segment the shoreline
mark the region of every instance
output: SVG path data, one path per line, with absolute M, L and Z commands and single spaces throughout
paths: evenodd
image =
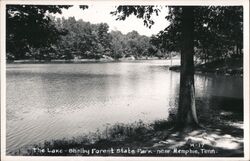
M 66 60 L 18 60 L 12 61 L 10 62 L 6 61 L 6 64 L 78 64 L 97 63 L 109 63 L 128 62 L 147 61 L 159 60 L 166 61 L 171 61 L 170 59 L 163 59 L 153 58 L 145 59 L 147 58 L 143 58 L 139 59 L 116 59 L 118 60 L 112 59 L 92 59 Z M 238 76 L 243 77 L 243 68 L 241 65 L 237 66 L 231 65 L 227 65 L 222 67 L 221 64 L 219 65 L 213 62 L 205 64 L 199 64 L 195 66 L 195 74 L 212 74 L 228 76 Z M 168 67 L 170 71 L 180 72 L 181 65 L 173 65 Z M 180 59 L 172 59 L 173 62 Z
M 233 69 L 229 68 L 225 69 L 218 68 L 214 69 L 206 69 L 196 68 L 195 66 L 195 74 L 213 74 L 217 75 L 232 76 L 238 76 L 243 77 L 243 70 L 242 66 L 240 69 Z M 180 72 L 180 66 L 173 66 L 169 68 L 169 70 L 177 72 Z
M 163 60 L 167 60 L 172 61 L 169 59 L 163 59 L 155 57 L 147 58 L 141 58 L 135 59 L 128 57 L 129 58 L 113 59 L 109 58 L 109 59 L 104 58 L 100 59 L 75 59 L 65 60 L 61 59 L 47 60 L 16 60 L 10 61 L 6 60 L 6 64 L 58 64 L 62 63 L 69 64 L 73 64 L 90 63 L 102 63 L 119 62 L 131 62 L 142 61 Z M 181 60 L 179 59 L 172 59 L 173 61 L 177 60 Z
M 196 64 L 195 67 L 195 74 L 212 74 L 230 76 L 238 76 L 243 77 L 243 60 L 241 59 L 235 59 L 237 60 L 231 59 L 227 59 L 229 60 L 219 60 L 202 64 Z M 169 70 L 179 72 L 181 68 L 181 66 L 180 65 L 176 65 L 171 67 L 170 66 Z

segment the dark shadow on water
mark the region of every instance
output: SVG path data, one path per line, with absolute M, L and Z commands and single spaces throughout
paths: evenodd
M 223 110 L 228 111 L 239 113 L 243 113 L 243 99 L 237 98 L 228 97 L 218 96 L 213 96 L 212 98 L 211 96 L 209 103 L 210 101 L 210 107 L 213 109 L 219 109 Z
M 43 156 L 145 156 L 188 157 L 243 157 L 243 100 L 241 99 L 222 97 L 212 97 L 207 99 L 201 98 L 197 98 L 196 103 L 198 115 L 200 122 L 206 129 L 194 129 L 183 133 L 175 132 L 170 130 L 174 125 L 175 116 L 176 112 L 176 108 L 171 108 L 169 118 L 165 120 L 158 120 L 150 124 L 146 124 L 140 121 L 130 124 L 117 124 L 108 127 L 102 132 L 91 133 L 76 138 L 46 141 L 42 144 L 27 146 L 8 155 L 20 155 Z M 53 149 L 62 150 L 57 153 L 52 153 Z M 92 150 L 94 149 L 103 149 L 103 152 Z

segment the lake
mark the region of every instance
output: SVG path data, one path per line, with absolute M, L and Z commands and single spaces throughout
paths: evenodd
M 42 143 L 46 140 L 77 137 L 106 127 L 118 123 L 132 123 L 136 121 L 141 121 L 148 123 L 161 119 L 166 119 L 168 116 L 169 109 L 175 107 L 179 91 L 179 79 L 180 77 L 178 72 L 169 71 L 168 66 L 171 64 L 169 60 L 147 60 L 141 61 L 105 63 L 67 64 L 7 64 L 6 85 L 7 136 L 7 155 L 25 145 Z M 243 78 L 232 76 L 222 76 L 210 74 L 204 75 L 195 75 L 196 97 L 204 99 L 216 96 L 230 98 L 243 98 Z M 173 64 L 178 64 L 178 61 L 174 61 Z

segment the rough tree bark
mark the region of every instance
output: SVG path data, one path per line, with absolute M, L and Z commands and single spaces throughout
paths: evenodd
M 194 75 L 194 33 L 193 35 L 194 29 L 194 18 L 193 7 L 191 6 L 184 6 L 182 12 L 182 37 L 181 58 L 181 64 L 180 85 L 179 102 L 177 114 L 176 128 L 180 130 L 182 130 L 188 128 L 198 127 L 199 125 L 196 112 L 195 99 Z

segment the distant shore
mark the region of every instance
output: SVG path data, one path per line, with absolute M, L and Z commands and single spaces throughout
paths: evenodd
M 198 74 L 202 74 L 211 73 L 220 75 L 233 76 L 243 76 L 243 61 L 242 57 L 237 59 L 219 60 L 202 64 L 197 64 L 195 67 L 195 73 Z M 175 71 L 180 71 L 181 67 L 180 65 L 176 65 L 169 68 L 170 70 Z
M 227 60 L 219 60 L 202 64 L 197 64 L 195 67 L 195 73 L 198 74 L 205 74 L 209 73 L 221 75 L 232 76 L 239 76 L 243 77 L 243 59 L 231 59 Z M 171 60 L 169 59 L 154 57 L 144 57 L 135 59 L 134 57 L 130 57 L 118 59 L 114 59 L 110 57 L 106 57 L 108 58 L 94 59 L 75 59 L 65 60 L 61 59 L 49 60 L 33 60 L 35 59 L 29 60 L 19 60 L 7 61 L 8 64 L 61 64 L 67 63 L 70 64 L 75 64 L 94 63 L 102 63 L 123 62 L 130 62 L 144 60 Z M 180 65 L 174 65 L 169 68 L 169 70 L 170 70 L 178 72 L 180 71 L 181 67 Z M 175 57 L 173 60 L 177 60 Z
M 107 62 L 119 62 L 128 61 L 145 60 L 169 60 L 167 59 L 161 59 L 157 57 L 144 57 L 135 59 L 134 57 L 130 57 L 126 58 L 116 59 L 110 58 L 92 59 L 74 59 L 66 60 L 62 59 L 48 60 L 33 60 L 35 59 L 27 60 L 19 60 L 7 61 L 8 64 L 33 64 L 52 63 L 50 64 L 56 63 L 54 64 L 59 63 L 90 63 Z

